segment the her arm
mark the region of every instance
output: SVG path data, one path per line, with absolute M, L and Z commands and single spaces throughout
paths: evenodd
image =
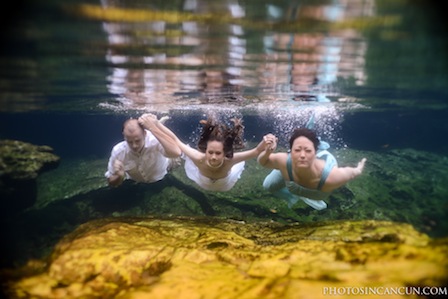
M 151 114 L 143 114 L 138 120 L 140 124 L 146 129 L 150 131 L 157 139 L 165 150 L 165 153 L 168 158 L 173 158 L 181 156 L 181 150 L 175 140 L 158 126 L 159 121 L 158 121 L 156 116 Z
M 273 146 L 268 146 L 258 155 L 257 160 L 257 161 L 261 166 L 272 169 L 280 169 L 282 165 L 283 163 L 284 165 L 286 160 L 287 154 L 285 153 L 273 153 L 276 148 L 277 144 L 277 137 Z
M 156 124 L 157 128 L 167 136 L 172 139 L 182 152 L 191 159 L 195 161 L 203 158 L 203 153 L 202 153 L 195 149 L 182 142 L 174 133 L 161 122 L 156 120 Z
M 268 134 L 263 137 L 263 138 L 261 142 L 254 148 L 246 151 L 240 152 L 235 153 L 233 158 L 232 160 L 234 164 L 253 158 L 255 158 L 262 152 L 267 148 L 272 148 L 270 149 L 275 150 L 276 146 L 276 142 L 277 138 L 272 134 Z
M 333 188 L 337 188 L 342 186 L 362 174 L 365 165 L 366 159 L 367 158 L 363 158 L 358 164 L 357 167 L 342 167 L 334 169 L 330 174 L 329 180 L 327 180 L 328 183 L 332 185 Z

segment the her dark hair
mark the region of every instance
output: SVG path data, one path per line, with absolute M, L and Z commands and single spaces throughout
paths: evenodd
M 317 151 L 318 147 L 319 147 L 320 141 L 317 136 L 315 132 L 307 128 L 298 128 L 293 131 L 293 132 L 289 142 L 290 148 L 291 150 L 293 144 L 296 139 L 302 136 L 307 138 L 308 139 L 313 143 L 315 151 Z
M 224 153 L 225 157 L 229 158 L 233 158 L 234 149 L 239 149 L 244 148 L 243 133 L 244 135 L 244 127 L 242 124 L 242 120 L 236 118 L 230 119 L 234 124 L 232 128 L 230 128 L 223 124 L 218 124 L 210 117 L 206 120 L 202 120 L 199 122 L 203 125 L 203 129 L 200 138 L 198 142 L 198 150 L 204 153 L 206 152 L 208 142 L 213 141 L 223 142 Z

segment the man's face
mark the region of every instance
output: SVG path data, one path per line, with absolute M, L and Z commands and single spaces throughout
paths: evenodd
M 144 146 L 145 142 L 145 133 L 144 131 L 140 129 L 135 129 L 137 130 L 125 130 L 123 134 L 124 134 L 124 138 L 131 150 L 136 153 L 140 153 Z

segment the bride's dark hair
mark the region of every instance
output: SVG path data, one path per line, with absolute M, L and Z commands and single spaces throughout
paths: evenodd
M 244 135 L 244 127 L 241 119 L 235 118 L 230 119 L 233 123 L 233 127 L 229 127 L 224 124 L 217 124 L 213 118 L 209 117 L 207 120 L 201 120 L 200 122 L 203 126 L 200 138 L 198 142 L 198 147 L 199 151 L 205 153 L 207 148 L 207 143 L 210 141 L 217 141 L 223 143 L 224 153 L 225 157 L 229 158 L 233 158 L 234 149 L 239 149 L 244 148 L 243 133 Z

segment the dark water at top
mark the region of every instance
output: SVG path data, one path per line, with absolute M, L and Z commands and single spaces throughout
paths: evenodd
M 3 11 L 2 40 L 0 63 L 0 138 L 14 138 L 52 145 L 63 154 L 78 144 L 90 144 L 99 136 L 107 140 L 107 129 L 116 131 L 124 118 L 148 111 L 175 115 L 172 126 L 181 132 L 185 122 L 197 124 L 196 120 L 209 111 L 220 112 L 225 116 L 246 114 L 246 138 L 258 138 L 262 133 L 259 126 L 286 138 L 292 127 L 303 124 L 313 111 L 317 116 L 320 133 L 335 142 L 362 149 L 376 149 L 385 144 L 395 147 L 411 147 L 443 152 L 448 148 L 443 136 L 447 135 L 448 76 L 447 37 L 442 15 L 436 1 L 203 1 L 199 0 L 129 1 L 70 1 L 36 0 L 19 2 L 9 11 Z M 110 147 L 111 142 L 89 146 L 93 154 Z M 250 117 L 257 119 L 256 131 L 250 131 L 252 121 Z M 63 139 L 69 134 L 70 140 Z

